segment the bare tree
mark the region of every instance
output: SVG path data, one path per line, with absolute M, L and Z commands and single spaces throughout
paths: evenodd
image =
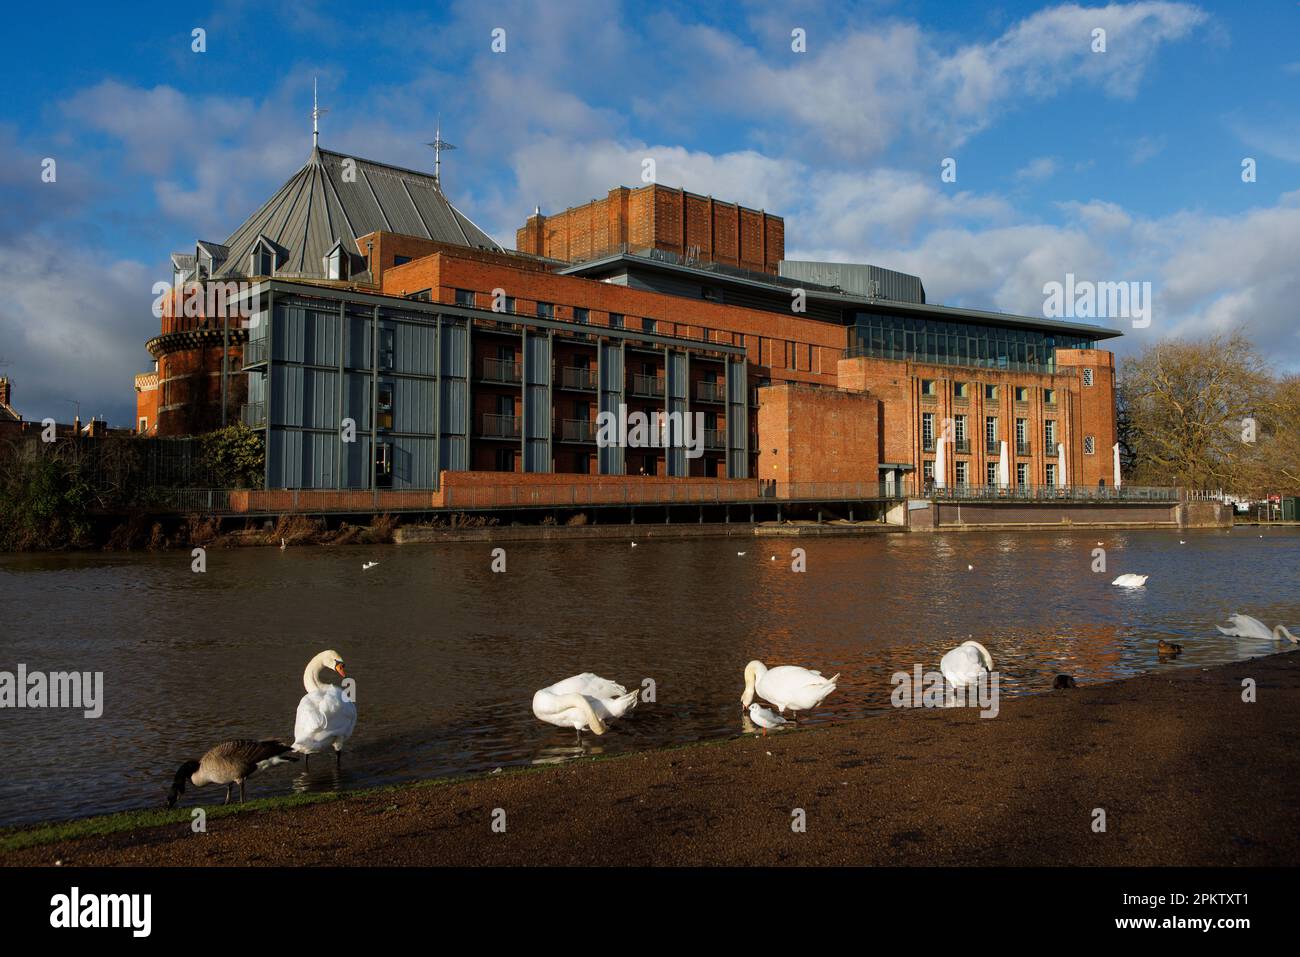
M 1275 384 L 1266 363 L 1243 333 L 1238 331 L 1201 340 L 1164 340 L 1123 363 L 1120 380 L 1123 442 L 1132 456 L 1135 480 L 1155 484 L 1174 484 L 1191 488 L 1234 488 L 1257 479 L 1260 450 L 1256 434 L 1260 420 L 1273 422 Z

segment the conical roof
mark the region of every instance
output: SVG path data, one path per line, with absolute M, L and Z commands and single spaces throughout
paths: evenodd
M 228 254 L 214 272 L 214 279 L 250 275 L 252 250 L 263 237 L 277 253 L 277 277 L 325 278 L 324 256 L 340 241 L 349 253 L 364 256 L 355 239 L 378 230 L 495 251 L 502 248 L 448 201 L 432 175 L 314 148 L 307 163 L 222 244 Z

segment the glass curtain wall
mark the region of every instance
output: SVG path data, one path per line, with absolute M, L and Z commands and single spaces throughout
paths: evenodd
M 942 321 L 896 314 L 857 312 L 850 330 L 848 355 L 912 361 L 1046 373 L 1055 373 L 1055 348 L 1088 349 L 1095 347 L 1095 340 L 1072 333 L 1054 334 L 1038 330 Z

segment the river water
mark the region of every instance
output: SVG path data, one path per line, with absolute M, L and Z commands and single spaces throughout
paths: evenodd
M 1213 627 L 1237 610 L 1294 627 L 1300 623 L 1300 530 L 1240 527 L 1231 531 L 1097 530 L 884 535 L 846 538 L 754 539 L 506 544 L 506 572 L 493 573 L 489 544 L 213 550 L 204 575 L 191 572 L 189 553 L 0 555 L 0 671 L 103 671 L 105 712 L 96 720 L 67 709 L 0 709 L 0 826 L 161 804 L 177 765 L 227 737 L 292 737 L 304 666 L 319 650 L 336 649 L 355 679 L 360 722 L 339 770 L 323 755 L 310 768 L 276 767 L 250 780 L 249 796 L 355 787 L 627 751 L 739 733 L 745 662 L 792 663 L 842 675 L 837 691 L 801 725 L 842 720 L 888 709 L 893 672 L 935 667 L 945 650 L 972 636 L 990 647 L 1007 696 L 1046 691 L 1057 672 L 1070 672 L 1082 683 L 1110 680 L 1150 670 L 1214 664 L 1274 651 L 1279 645 L 1224 638 Z M 653 678 L 655 697 L 599 739 L 540 723 L 530 712 L 534 690 L 584 670 L 633 686 Z M 1146 588 L 1130 591 L 1109 585 L 1116 574 L 1150 573 Z M 1159 637 L 1184 644 L 1182 656 L 1162 662 L 1155 651 Z M 184 803 L 221 801 L 222 788 L 186 793 Z M 807 572 L 791 571 L 793 547 L 807 550 Z M 1099 540 L 1107 571 L 1093 572 Z

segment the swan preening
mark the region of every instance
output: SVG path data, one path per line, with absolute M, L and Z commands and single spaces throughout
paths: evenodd
M 536 692 L 533 699 L 533 712 L 538 719 L 557 726 L 574 728 L 580 734 L 585 729 L 599 735 L 604 734 L 610 721 L 623 716 L 637 705 L 639 691 L 628 692 L 624 686 L 591 673 L 583 673 L 563 680 Z
M 977 683 L 983 674 L 993 670 L 993 660 L 991 654 L 980 642 L 968 640 L 944 655 L 940 663 L 940 670 L 949 684 L 955 688 Z
M 294 750 L 291 746 L 275 740 L 254 741 L 241 739 L 223 742 L 213 747 L 198 760 L 187 760 L 177 771 L 165 805 L 171 809 L 188 784 L 199 787 L 211 784 L 226 784 L 226 804 L 230 803 L 232 788 L 238 784 L 241 804 L 245 798 L 244 781 L 255 773 L 273 765 L 298 760 L 287 752 Z
M 1150 576 L 1131 573 L 1127 573 L 1119 576 L 1112 583 L 1112 585 L 1129 588 L 1143 587 Z
M 788 720 L 755 702 L 749 705 L 748 713 L 752 723 L 762 729 L 762 733 L 765 737 L 768 729 L 774 729 L 786 724 Z
M 1221 633 L 1232 637 L 1251 638 L 1262 640 L 1288 640 L 1293 643 L 1300 643 L 1300 640 L 1283 625 L 1279 624 L 1270 630 L 1263 622 L 1249 615 L 1234 613 L 1229 619 L 1231 627 L 1216 626 Z
M 755 694 L 778 707 L 782 713 L 788 708 L 793 711 L 812 709 L 835 690 L 838 673 L 827 680 L 818 671 L 796 666 L 779 666 L 769 670 L 761 661 L 753 660 L 748 663 L 745 669 L 745 686 L 741 701 L 743 707 L 749 708 Z
M 308 755 L 325 751 L 332 747 L 336 756 L 336 764 L 340 763 L 342 746 L 352 734 L 357 720 L 356 704 L 346 695 L 340 685 L 346 674 L 342 658 L 336 651 L 327 650 L 314 657 L 307 665 L 302 678 L 306 693 L 300 701 L 296 713 L 294 751 Z

